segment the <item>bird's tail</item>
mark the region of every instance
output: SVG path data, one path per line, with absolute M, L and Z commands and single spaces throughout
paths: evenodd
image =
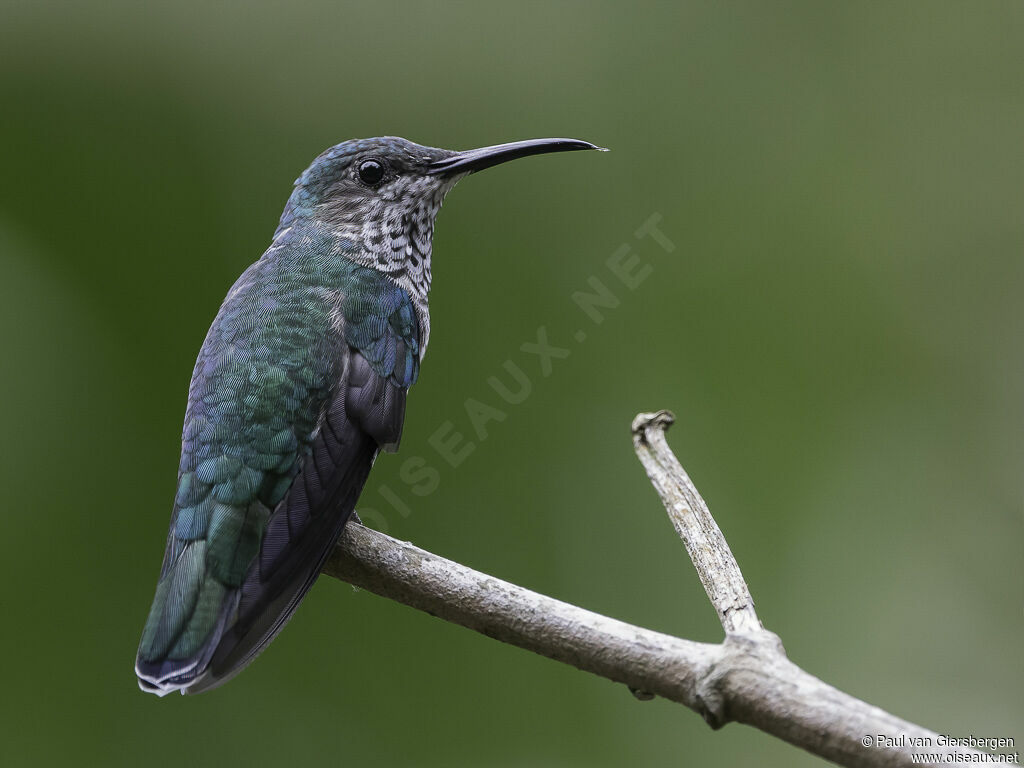
M 261 540 L 258 555 L 252 562 L 240 587 L 227 589 L 211 572 L 205 540 L 189 541 L 173 560 L 166 578 L 161 577 L 135 666 L 141 688 L 162 696 L 174 691 L 193 695 L 221 685 L 249 665 L 285 625 L 318 576 L 352 512 L 378 450 L 373 439 L 358 430 L 350 430 L 344 444 L 330 437 L 319 437 L 288 493 L 270 516 Z M 173 646 L 153 655 L 152 648 L 160 648 L 162 628 L 180 622 L 177 612 L 191 609 L 193 617 Z M 196 650 L 183 655 L 181 648 L 188 650 L 189 625 L 210 627 L 214 626 Z M 325 456 L 331 456 L 327 443 L 333 443 L 338 461 L 321 479 Z

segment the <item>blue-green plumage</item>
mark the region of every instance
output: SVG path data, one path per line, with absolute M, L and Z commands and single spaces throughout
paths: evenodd
M 362 354 L 376 374 L 398 388 L 411 386 L 418 372 L 419 333 L 410 296 L 386 275 L 344 258 L 316 258 L 331 245 L 300 226 L 281 239 L 236 282 L 210 330 L 197 361 L 190 390 L 168 556 L 160 580 L 165 589 L 154 602 L 139 656 L 143 663 L 159 660 L 188 661 L 201 650 L 228 592 L 239 588 L 258 550 L 271 511 L 281 502 L 293 481 L 298 463 L 309 454 L 320 415 L 330 398 L 352 351 Z
M 269 249 L 235 282 L 210 328 L 195 364 L 186 412 L 177 487 L 165 554 L 154 599 L 142 636 L 136 666 L 142 688 L 158 692 L 200 692 L 224 682 L 251 660 L 279 631 L 314 580 L 354 506 L 378 450 L 397 448 L 405 410 L 405 393 L 416 380 L 429 332 L 427 306 L 433 221 L 445 193 L 464 175 L 501 157 L 591 146 L 562 139 L 493 148 L 490 155 L 450 152 L 387 138 L 346 142 L 323 153 L 297 182 Z

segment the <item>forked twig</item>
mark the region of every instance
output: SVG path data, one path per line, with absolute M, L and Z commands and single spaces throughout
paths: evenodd
M 489 576 L 357 524 L 350 522 L 324 570 L 326 574 L 473 630 L 626 685 L 640 697 L 660 696 L 691 707 L 716 729 L 731 721 L 745 723 L 843 766 L 921 766 L 920 754 L 957 755 L 946 762 L 970 762 L 976 751 L 947 745 L 937 734 L 896 717 L 825 684 L 789 661 L 777 636 L 763 628 L 738 565 L 709 509 L 667 444 L 665 431 L 675 418 L 667 411 L 639 414 L 633 423 L 634 447 L 686 548 L 727 635 L 720 645 L 688 641 L 609 618 Z M 889 747 L 878 743 L 875 737 L 884 737 Z

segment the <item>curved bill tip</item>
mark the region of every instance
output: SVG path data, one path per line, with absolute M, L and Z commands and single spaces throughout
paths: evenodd
M 608 151 L 607 149 L 582 140 L 566 138 L 544 138 L 509 143 L 456 152 L 441 160 L 435 162 L 430 166 L 429 173 L 436 174 L 472 173 L 512 160 L 532 155 L 566 151 L 587 150 Z

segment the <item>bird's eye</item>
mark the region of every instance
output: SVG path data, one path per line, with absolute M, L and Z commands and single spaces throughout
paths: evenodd
M 359 179 L 364 183 L 371 186 L 375 186 L 381 182 L 385 174 L 385 169 L 384 165 L 381 161 L 374 159 L 370 159 L 361 163 L 358 168 Z

